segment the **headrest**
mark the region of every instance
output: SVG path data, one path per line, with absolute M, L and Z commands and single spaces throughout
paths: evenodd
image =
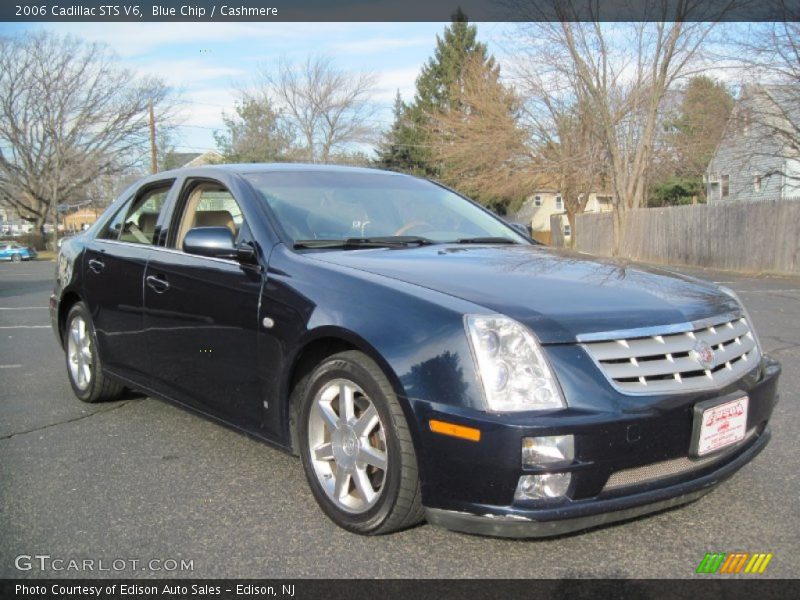
M 206 227 L 221 226 L 228 227 L 234 235 L 236 234 L 234 221 L 230 212 L 226 210 L 215 210 L 211 211 L 199 211 L 195 213 L 194 227 Z
M 139 228 L 143 233 L 150 234 L 154 232 L 155 228 L 158 218 L 158 213 L 152 213 L 146 212 L 139 215 L 137 223 Z

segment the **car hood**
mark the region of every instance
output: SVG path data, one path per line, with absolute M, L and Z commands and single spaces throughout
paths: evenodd
M 619 260 L 602 259 L 570 251 L 534 246 L 512 245 L 495 246 L 434 245 L 416 248 L 328 251 L 309 254 L 317 260 L 365 271 L 434 290 L 477 304 L 489 311 L 507 315 L 529 326 L 543 343 L 569 343 L 582 334 L 691 322 L 739 310 L 738 303 L 714 285 L 676 273 Z

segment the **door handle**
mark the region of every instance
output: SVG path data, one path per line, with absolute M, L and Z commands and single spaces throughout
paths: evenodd
M 90 259 L 88 262 L 89 268 L 95 273 L 100 273 L 104 269 L 105 263 L 100 260 L 94 259 Z
M 168 282 L 162 278 L 158 276 L 151 275 L 146 278 L 146 283 L 151 289 L 157 293 L 163 293 L 167 291 L 170 286 Z

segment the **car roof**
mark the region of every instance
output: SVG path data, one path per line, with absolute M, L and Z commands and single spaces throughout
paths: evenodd
M 405 176 L 404 174 L 375 168 L 325 164 L 307 163 L 247 163 L 243 164 L 228 164 L 206 165 L 194 167 L 186 167 L 157 173 L 161 176 L 172 174 L 176 175 L 188 172 L 196 173 L 231 172 L 242 174 L 277 172 L 325 172 L 358 173 L 392 176 Z

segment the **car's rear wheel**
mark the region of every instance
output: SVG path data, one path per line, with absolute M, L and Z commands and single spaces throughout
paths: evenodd
M 84 303 L 78 302 L 69 311 L 64 332 L 67 370 L 72 388 L 76 396 L 82 401 L 91 403 L 117 399 L 123 391 L 122 385 L 110 379 L 103 373 L 94 331 L 89 312 Z
M 299 431 L 300 452 L 309 485 L 320 507 L 338 525 L 353 532 L 370 535 L 387 533 L 414 525 L 422 520 L 423 512 L 415 451 L 402 409 L 390 384 L 378 366 L 364 354 L 356 351 L 348 351 L 331 356 L 321 364 L 301 383 Z
M 21 255 L 18 253 L 14 253 L 16 254 L 12 254 L 11 261 L 17 263 L 21 262 Z

